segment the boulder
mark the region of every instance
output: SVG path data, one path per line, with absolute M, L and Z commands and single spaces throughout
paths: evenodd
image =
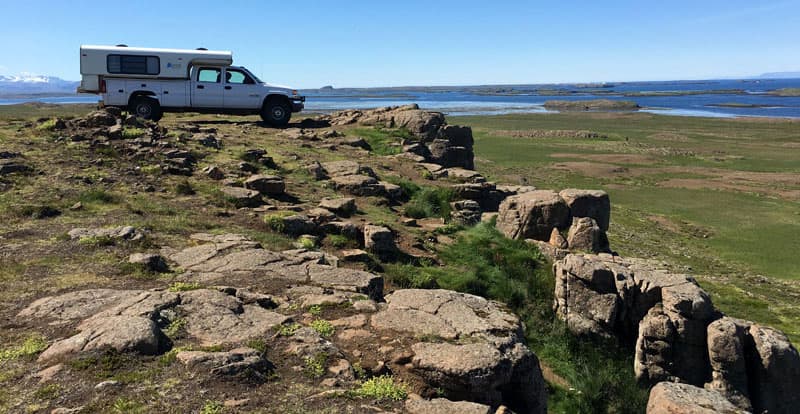
M 176 359 L 183 364 L 189 369 L 196 371 L 207 372 L 213 375 L 227 377 L 238 376 L 260 379 L 264 379 L 266 373 L 270 370 L 271 364 L 262 356 L 261 352 L 251 348 L 243 347 L 224 352 L 186 351 L 181 351 L 176 354 Z
M 219 167 L 215 166 L 207 166 L 200 171 L 210 178 L 216 180 L 221 180 L 225 178 L 225 174 Z
M 564 201 L 557 193 L 547 190 L 539 190 L 516 195 L 507 198 L 500 204 L 497 222 L 497 228 L 509 238 L 520 239 L 533 239 L 545 241 L 549 239 L 553 228 L 563 229 L 567 227 L 570 214 L 569 209 Z
M 365 249 L 379 255 L 390 255 L 396 253 L 397 247 L 395 244 L 394 235 L 390 229 L 384 226 L 366 225 L 364 228 L 364 243 Z
M 559 231 L 556 227 L 551 232 L 550 238 L 548 242 L 550 245 L 559 249 L 567 249 L 569 245 L 567 241 Z
M 751 324 L 747 329 L 745 339 L 745 356 L 748 369 L 748 380 L 751 401 L 755 412 L 782 413 L 796 412 L 800 404 L 800 357 L 797 350 L 791 343 L 786 335 L 774 329 L 756 324 Z
M 589 217 L 594 219 L 597 223 L 602 231 L 608 231 L 610 220 L 610 202 L 608 194 L 604 191 L 600 190 L 590 190 L 566 189 L 559 193 L 560 197 L 565 201 L 570 210 L 573 217 Z
M 151 355 L 156 354 L 167 345 L 168 341 L 163 335 L 152 320 L 137 316 L 112 316 L 86 320 L 77 327 L 78 333 L 70 338 L 59 340 L 48 347 L 39 357 L 39 362 L 49 362 L 88 352 L 100 352 L 110 349 L 120 352 L 133 352 L 145 355 Z
M 306 166 L 306 169 L 312 177 L 313 179 L 319 181 L 328 178 L 326 174 L 325 170 L 322 166 L 318 161 L 315 161 L 310 164 Z
M 589 217 L 574 217 L 572 224 L 568 231 L 567 242 L 568 247 L 572 250 L 578 250 L 596 253 L 608 250 L 607 246 L 607 239 L 604 233 L 595 221 L 595 220 Z
M 716 391 L 743 410 L 752 411 L 752 406 L 749 398 L 747 369 L 744 350 L 745 342 L 745 326 L 730 317 L 724 317 L 711 323 L 707 328 L 707 340 L 710 364 L 712 372 L 711 381 L 705 384 L 705 388 Z
M 495 412 L 490 406 L 467 401 L 452 401 L 442 398 L 437 398 L 429 400 L 421 399 L 416 399 L 408 398 L 405 403 L 405 409 L 407 413 L 412 414 L 491 414 Z
M 20 162 L 13 159 L 0 159 L 0 176 L 9 174 L 14 173 L 31 171 L 30 167 Z
M 245 180 L 244 187 L 248 189 L 257 191 L 262 194 L 267 195 L 279 195 L 284 193 L 286 187 L 283 178 L 278 176 L 258 174 L 260 175 L 254 175 Z
M 168 265 L 162 256 L 157 254 L 141 253 L 133 253 L 128 260 L 129 263 L 143 266 L 146 270 L 154 272 L 164 272 L 168 270 Z
M 356 207 L 355 199 L 347 197 L 343 197 L 341 198 L 323 198 L 319 204 L 320 207 L 342 216 L 347 217 L 356 212 L 357 208 Z
M 114 240 L 121 240 L 136 241 L 142 239 L 145 235 L 133 226 L 120 226 L 119 227 L 97 228 L 77 228 L 73 229 L 68 232 L 70 239 L 74 240 L 78 240 L 90 238 L 108 238 Z
M 321 165 L 328 177 L 336 177 L 350 175 L 366 175 L 374 178 L 375 175 L 371 168 L 359 165 L 356 161 L 343 160 L 345 161 L 334 161 L 322 163 Z
M 517 413 L 546 413 L 546 393 L 538 359 L 522 342 L 522 329 L 518 318 L 504 309 L 502 305 L 477 296 L 444 290 L 405 289 L 396 291 L 386 297 L 386 303 L 371 319 L 371 326 L 380 331 L 407 333 L 412 341 L 410 364 L 397 367 L 396 373 L 401 376 L 411 375 L 433 389 L 438 389 L 447 399 L 466 400 L 488 405 L 507 404 Z M 406 359 L 400 358 L 398 363 L 404 363 Z
M 471 148 L 467 148 L 453 145 L 447 140 L 443 139 L 434 139 L 428 146 L 431 156 L 430 158 L 431 162 L 438 164 L 444 167 L 460 167 L 471 170 L 474 169 L 474 154 Z
M 225 186 L 221 188 L 222 194 L 233 204 L 238 208 L 247 207 L 256 207 L 262 204 L 263 201 L 261 195 L 258 191 L 250 190 L 239 187 Z
M 482 212 L 479 203 L 473 200 L 460 200 L 462 201 L 451 202 L 451 219 L 454 223 L 465 226 L 471 226 L 480 222 Z
M 723 397 L 719 393 L 687 384 L 671 382 L 660 382 L 651 389 L 647 406 L 647 414 L 745 414 L 745 411 L 738 408 Z
M 330 181 L 335 190 L 358 196 L 375 196 L 382 195 L 385 190 L 383 186 L 373 177 L 362 175 L 345 175 L 343 176 L 335 176 Z

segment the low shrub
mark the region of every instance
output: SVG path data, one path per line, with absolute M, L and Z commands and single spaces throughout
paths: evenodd
M 430 217 L 440 217 L 447 220 L 449 218 L 451 210 L 450 203 L 455 195 L 450 188 L 434 187 L 425 187 L 413 193 L 410 200 L 406 205 L 404 214 L 408 217 L 419 219 Z
M 326 338 L 330 337 L 335 333 L 335 329 L 331 322 L 323 319 L 316 319 L 310 323 L 310 327 L 320 334 L 322 337 Z
M 373 399 L 380 401 L 400 401 L 405 399 L 408 395 L 407 386 L 404 382 L 396 380 L 392 375 L 381 375 L 370 379 L 363 382 L 360 387 L 353 392 L 355 396 Z

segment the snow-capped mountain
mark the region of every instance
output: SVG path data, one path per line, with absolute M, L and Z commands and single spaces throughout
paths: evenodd
M 57 77 L 24 73 L 19 75 L 0 75 L 0 96 L 42 95 L 56 95 L 75 94 L 79 82 L 63 80 Z

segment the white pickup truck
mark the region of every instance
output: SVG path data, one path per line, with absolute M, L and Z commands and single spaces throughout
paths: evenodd
M 158 121 L 165 112 L 191 112 L 237 114 L 259 114 L 265 122 L 273 126 L 285 126 L 289 121 L 292 113 L 303 110 L 305 98 L 290 88 L 265 83 L 244 67 L 231 66 L 233 61 L 231 52 L 223 51 L 136 48 L 120 45 L 116 46 L 80 46 L 80 65 L 82 80 L 77 92 L 101 94 L 103 105 L 125 108 L 138 117 Z

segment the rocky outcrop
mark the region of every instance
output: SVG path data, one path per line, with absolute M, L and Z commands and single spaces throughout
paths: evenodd
M 260 175 L 254 175 L 245 180 L 244 187 L 248 189 L 257 191 L 262 194 L 267 195 L 279 195 L 284 193 L 286 186 L 284 180 L 280 176 L 258 174 Z
M 595 220 L 589 217 L 574 217 L 568 232 L 566 242 L 566 246 L 573 250 L 586 251 L 594 253 L 605 252 L 609 251 L 607 237 Z M 552 231 L 550 241 L 554 241 Z M 554 227 L 553 232 L 558 231 Z M 560 244 L 560 240 L 554 240 Z
M 749 322 L 723 317 L 714 308 L 708 295 L 691 276 L 671 273 L 661 269 L 653 262 L 637 259 L 615 257 L 607 254 L 570 254 L 553 265 L 556 276 L 555 312 L 574 333 L 614 338 L 624 344 L 635 343 L 634 372 L 641 383 L 651 385 L 662 382 L 680 382 L 701 386 L 725 398 L 741 410 L 757 412 L 787 413 L 800 402 L 800 357 L 785 335 L 778 331 Z
M 195 371 L 205 371 L 215 376 L 226 377 L 255 377 L 258 379 L 263 379 L 270 368 L 270 363 L 263 356 L 260 352 L 254 349 L 245 347 L 223 352 L 189 351 L 181 351 L 176 354 L 176 359 L 188 368 Z
M 566 189 L 559 192 L 559 196 L 565 201 L 570 210 L 573 217 L 588 217 L 594 219 L 597 223 L 602 231 L 608 231 L 610 222 L 610 213 L 611 209 L 609 196 L 605 191 L 595 190 Z
M 112 240 L 119 240 L 136 241 L 141 239 L 145 236 L 141 231 L 132 226 L 118 226 L 120 227 L 97 228 L 77 228 L 73 229 L 68 232 L 70 239 L 75 240 L 93 239 L 106 238 Z
M 443 290 L 427 290 L 410 289 L 396 291 L 386 297 L 386 304 L 370 319 L 374 329 L 407 333 L 416 338 L 425 338 L 411 345 L 410 365 L 403 365 L 402 373 L 423 379 L 428 386 L 440 389 L 448 399 L 467 400 L 489 405 L 497 405 L 504 402 L 518 413 L 546 413 L 546 393 L 538 359 L 522 342 L 521 324 L 516 316 L 504 310 L 499 304 L 476 296 Z
M 654 386 L 651 390 L 647 406 L 647 414 L 745 414 L 745 411 L 738 408 L 716 392 L 710 391 L 687 384 L 668 382 L 661 382 Z
M 420 110 L 417 104 L 380 108 L 369 110 L 350 110 L 337 112 L 325 117 L 332 125 L 342 125 L 357 124 L 375 126 L 387 128 L 402 128 L 408 130 L 417 138 L 418 142 L 405 142 L 403 156 L 421 162 L 425 161 L 447 167 L 459 167 L 471 170 L 474 169 L 474 156 L 472 131 L 470 127 L 446 125 L 443 113 Z
M 497 221 L 497 228 L 509 238 L 518 239 L 525 239 L 548 240 L 554 228 L 564 229 L 568 226 L 570 215 L 569 208 L 562 198 L 555 192 L 547 190 L 539 190 L 508 197 L 502 202 L 499 208 L 499 213 Z
M 436 398 L 431 400 L 417 399 L 408 399 L 405 404 L 405 409 L 407 413 L 412 414 L 491 414 L 495 412 L 490 406 L 466 401 L 452 401 L 442 398 Z
M 364 228 L 364 245 L 365 249 L 374 253 L 381 257 L 389 258 L 398 252 L 395 242 L 395 237 L 391 229 L 384 226 L 366 225 Z
M 450 203 L 451 207 L 451 219 L 453 223 L 465 226 L 471 226 L 480 222 L 482 213 L 479 203 L 472 200 L 463 200 Z

